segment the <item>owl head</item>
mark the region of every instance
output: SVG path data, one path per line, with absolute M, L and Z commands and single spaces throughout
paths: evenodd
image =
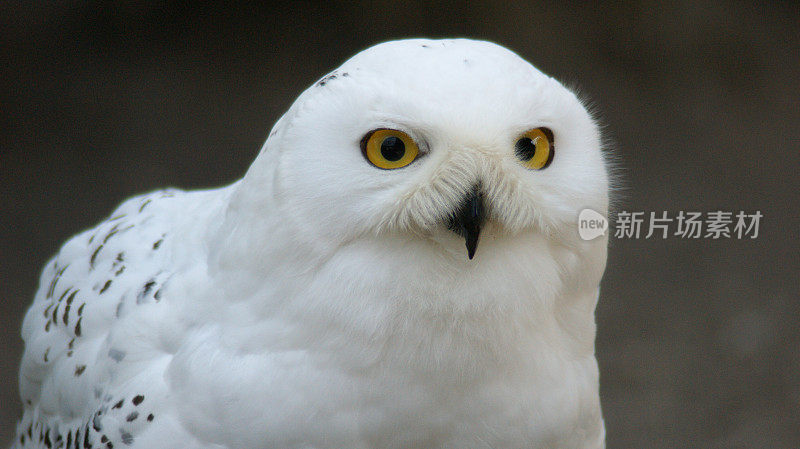
M 575 94 L 510 51 L 493 43 L 463 39 L 447 40 L 414 39 L 383 43 L 361 52 L 308 88 L 274 127 L 264 147 L 239 187 L 237 205 L 252 212 L 252 221 L 269 221 L 278 216 L 271 235 L 323 253 L 345 245 L 366 242 L 399 254 L 428 254 L 445 264 L 490 258 L 533 238 L 571 246 L 578 245 L 577 216 L 586 207 L 605 214 L 608 202 L 608 183 L 598 127 Z

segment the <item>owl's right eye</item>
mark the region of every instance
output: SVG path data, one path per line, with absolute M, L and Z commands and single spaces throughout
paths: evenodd
M 415 160 L 419 153 L 419 148 L 412 138 L 405 133 L 401 131 L 390 129 L 377 129 L 367 134 L 361 142 L 362 151 L 368 161 L 378 168 L 389 170 L 405 167 Z

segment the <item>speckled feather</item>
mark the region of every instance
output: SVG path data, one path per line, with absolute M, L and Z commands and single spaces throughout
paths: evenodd
M 44 268 L 39 289 L 23 324 L 25 351 L 20 372 L 20 390 L 25 409 L 13 448 L 436 448 L 597 448 L 605 446 L 594 347 L 594 310 L 606 258 L 606 237 L 582 242 L 574 229 L 578 211 L 586 207 L 605 213 L 609 187 L 598 126 L 573 93 L 508 50 L 490 43 L 466 40 L 407 40 L 382 44 L 360 53 L 310 87 L 281 118 L 243 180 L 225 188 L 197 192 L 161 191 L 127 200 L 103 223 L 70 239 Z M 420 157 L 405 168 L 381 171 L 365 160 L 358 145 L 366 133 L 377 128 L 401 129 L 420 145 Z M 448 229 L 447 221 L 474 186 L 480 186 L 487 217 L 473 261 L 467 258 L 463 239 Z M 540 171 L 523 168 L 513 148 L 521 133 L 537 126 L 553 130 L 556 152 L 550 166 Z
M 225 194 L 222 190 L 211 193 L 187 193 L 177 190 L 165 190 L 130 199 L 121 205 L 105 222 L 70 239 L 45 267 L 38 292 L 24 322 L 22 334 L 26 344 L 20 375 L 20 388 L 26 411 L 18 426 L 15 448 L 76 448 L 128 446 L 154 422 L 167 392 L 159 359 L 168 353 L 162 342 L 149 340 L 137 320 L 144 314 L 159 316 L 161 301 L 169 295 L 169 280 L 179 267 L 174 264 L 174 237 L 187 218 L 198 219 L 204 214 L 196 209 L 209 205 L 208 201 Z M 183 245 L 191 241 L 191 234 L 180 233 L 180 238 Z

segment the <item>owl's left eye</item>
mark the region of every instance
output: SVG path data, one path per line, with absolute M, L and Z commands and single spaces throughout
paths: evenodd
M 535 128 L 524 133 L 518 140 L 515 145 L 515 154 L 525 167 L 529 169 L 538 170 L 545 168 L 552 162 L 554 154 L 553 134 L 551 130 L 547 128 Z
M 401 131 L 390 129 L 377 129 L 367 134 L 361 142 L 362 150 L 367 160 L 375 166 L 382 169 L 395 169 L 405 167 L 415 160 L 419 153 L 419 148 L 413 139 L 405 133 Z

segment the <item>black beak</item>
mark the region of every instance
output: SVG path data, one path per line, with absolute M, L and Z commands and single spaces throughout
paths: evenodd
M 449 219 L 448 228 L 466 239 L 465 241 L 469 259 L 472 259 L 476 250 L 483 221 L 485 216 L 482 199 L 482 193 L 479 186 L 475 186 L 472 191 L 465 196 L 458 210 L 453 213 Z

